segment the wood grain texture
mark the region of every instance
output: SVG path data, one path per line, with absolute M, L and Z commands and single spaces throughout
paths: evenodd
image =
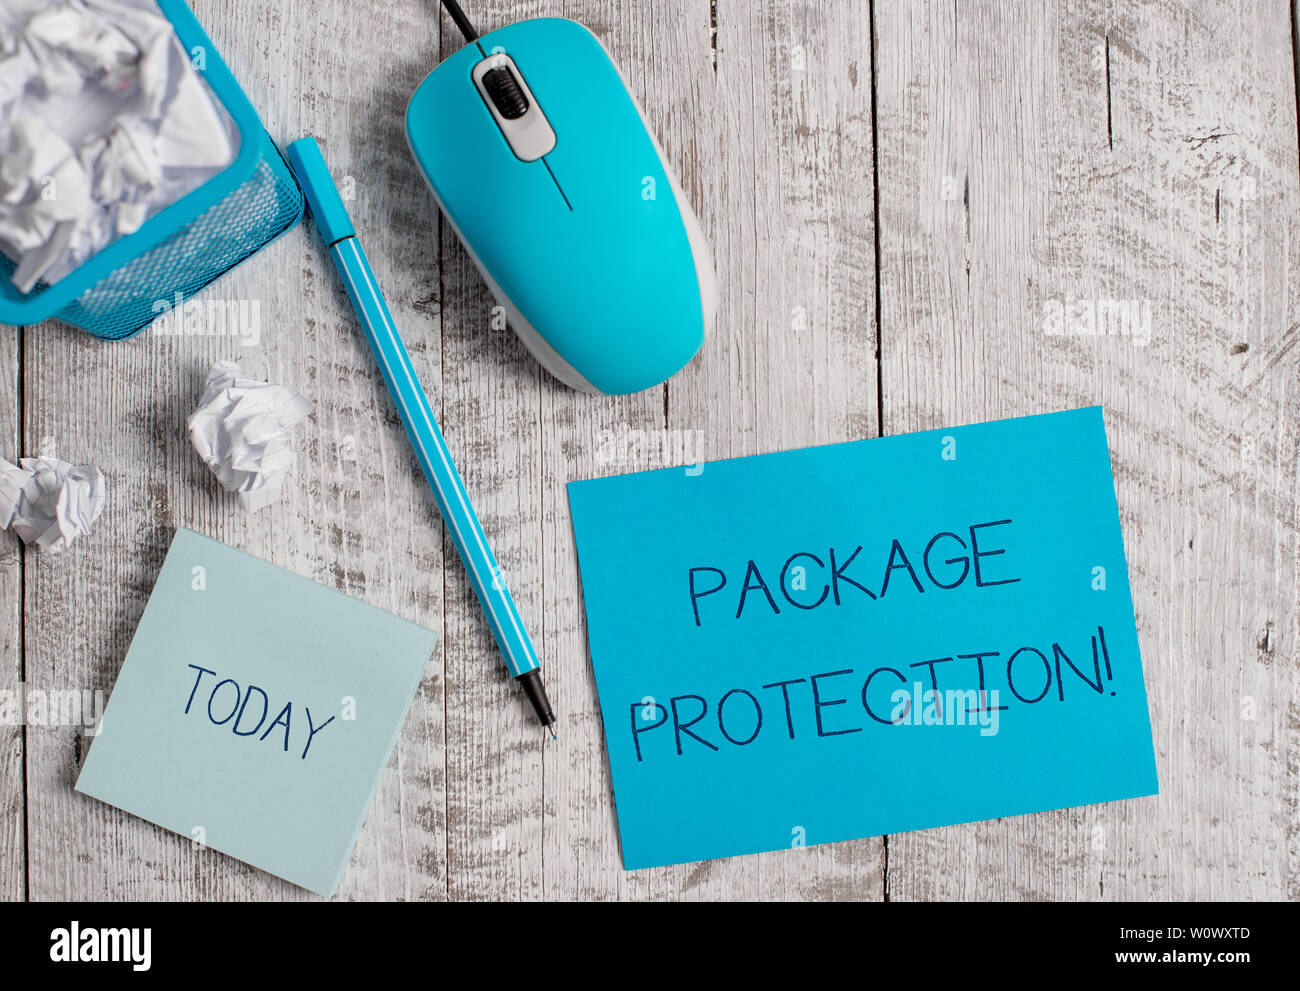
M 441 423 L 524 622 L 544 660 L 544 579 L 542 574 L 540 415 L 542 390 L 555 388 L 505 325 L 475 269 L 425 189 L 410 202 L 437 229 L 442 268 L 443 364 Z M 443 543 L 448 563 L 444 612 L 447 659 L 447 854 L 450 896 L 457 899 L 537 899 L 543 896 L 540 852 L 543 827 L 543 748 L 549 744 L 505 668 L 449 537 Z M 429 44 L 426 71 L 465 44 L 449 20 L 440 18 L 439 46 Z M 508 19 L 492 5 L 475 5 L 473 17 L 482 34 Z
M 501 323 L 473 266 L 438 214 L 406 147 L 401 112 L 421 77 L 461 43 L 432 0 L 194 2 L 194 9 L 280 143 L 313 132 L 353 197 L 348 204 L 544 664 L 562 718 L 558 745 L 543 736 L 508 678 L 331 265 L 308 224 L 209 289 L 205 297 L 258 302 L 262 339 L 151 337 L 106 346 L 55 323 L 0 335 L 0 457 L 47 450 L 106 471 L 111 503 L 92 536 L 58 559 L 26 552 L 20 604 L 18 543 L 0 533 L 0 689 L 25 665 L 32 688 L 110 689 L 175 527 L 187 526 L 443 633 L 338 893 L 352 899 L 1300 898 L 1300 696 L 1297 692 L 1300 340 L 1296 84 L 1288 3 L 1086 0 L 1072 5 L 771 0 L 475 0 L 472 15 L 483 30 L 536 15 L 570 16 L 590 26 L 612 51 L 660 136 L 713 248 L 723 295 L 717 330 L 701 358 L 662 390 L 609 401 L 575 394 L 548 378 Z M 1162 791 L 1158 798 L 629 874 L 622 870 L 610 778 L 591 666 L 565 484 L 576 479 L 1092 404 L 1105 406 L 1150 698 Z M 73 792 L 87 739 L 77 726 L 0 733 L 0 898 L 300 900 L 312 895 Z M 251 517 L 219 490 L 183 435 L 208 365 L 238 357 L 248 372 L 301 387 L 317 410 L 293 435 L 300 459 L 280 505 Z M 1045 335 L 1048 302 L 1115 299 L 1151 304 L 1151 341 Z
M 0 690 L 11 703 L 7 706 L 0 705 L 0 809 L 0 900 L 17 900 L 25 897 L 26 875 L 26 817 L 24 767 L 24 734 L 18 701 L 22 677 L 21 633 L 21 588 L 22 544 L 15 534 L 0 530 Z M 19 457 L 19 423 L 21 412 L 19 385 L 19 331 L 0 327 L 0 458 L 13 462 Z
M 1099 403 L 1105 408 L 1143 654 L 1161 786 L 1159 797 L 890 837 L 890 893 L 899 898 L 1293 898 L 1297 895 L 1297 539 L 1297 450 L 1300 253 L 1294 77 L 1286 5 L 1095 2 L 1059 5 L 994 2 L 956 5 L 878 4 L 878 129 L 880 133 L 882 350 L 886 432 L 893 433 Z M 1046 335 L 1049 306 L 1133 299 L 1151 310 L 1149 345 L 1127 337 Z

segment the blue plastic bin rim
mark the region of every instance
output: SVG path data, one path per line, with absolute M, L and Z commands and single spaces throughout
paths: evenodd
M 0 322 L 11 325 L 30 325 L 47 319 L 112 273 L 142 255 L 182 229 L 233 192 L 251 175 L 263 150 L 256 136 L 263 131 L 260 117 L 184 0 L 156 0 L 164 16 L 169 20 L 187 53 L 201 47 L 205 65 L 202 75 L 233 121 L 241 143 L 234 162 L 213 178 L 150 218 L 134 233 L 120 237 L 60 281 L 20 301 L 0 298 Z

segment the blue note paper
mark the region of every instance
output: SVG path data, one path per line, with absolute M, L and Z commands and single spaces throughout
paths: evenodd
M 78 790 L 323 895 L 333 894 L 436 641 L 434 633 L 182 528 L 175 536 L 116 683 L 76 786 Z
M 569 488 L 595 674 L 602 708 L 626 869 L 767 851 L 1154 794 L 1158 787 L 1140 656 L 1102 412 L 1093 408 L 570 484 Z

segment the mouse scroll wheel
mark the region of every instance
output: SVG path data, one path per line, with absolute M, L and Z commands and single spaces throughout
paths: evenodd
M 529 110 L 529 102 L 510 67 L 502 66 L 490 70 L 482 76 L 482 83 L 487 93 L 501 115 L 505 120 L 514 120 L 523 116 Z

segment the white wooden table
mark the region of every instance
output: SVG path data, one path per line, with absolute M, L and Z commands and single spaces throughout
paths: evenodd
M 461 42 L 430 0 L 195 0 L 196 10 L 278 141 L 317 134 L 337 172 L 355 181 L 354 216 L 543 658 L 564 725 L 560 745 L 546 744 L 505 673 L 338 282 L 311 229 L 303 227 L 208 291 L 261 305 L 262 340 L 146 337 L 105 345 L 56 324 L 0 331 L 0 457 L 49 451 L 106 470 L 111 501 L 94 534 L 61 558 L 41 556 L 0 534 L 0 687 L 110 689 L 174 528 L 185 525 L 443 633 L 339 892 L 353 899 L 1300 898 L 1300 698 L 1297 691 L 1300 409 L 1300 202 L 1292 10 L 1285 0 L 910 3 L 856 0 L 471 0 L 482 29 L 541 14 L 580 19 L 609 45 L 655 124 L 712 241 L 723 291 L 719 330 L 699 361 L 661 390 L 617 401 L 579 396 L 546 377 L 507 330 L 491 327 L 490 296 L 434 207 L 405 145 L 402 111 L 422 76 Z M 623 873 L 585 633 L 565 482 L 670 462 L 646 444 L 699 442 L 710 459 L 1075 407 L 1105 405 L 1151 707 L 1162 794 L 1153 798 L 633 874 Z M 300 900 L 302 891 L 73 792 L 85 741 L 78 727 L 0 726 L 0 898 Z M 219 491 L 183 435 L 208 365 L 221 357 L 310 394 L 317 411 L 294 435 L 301 459 L 281 505 L 251 517 Z M 1052 312 L 1133 300 L 1150 339 L 1049 334 Z

